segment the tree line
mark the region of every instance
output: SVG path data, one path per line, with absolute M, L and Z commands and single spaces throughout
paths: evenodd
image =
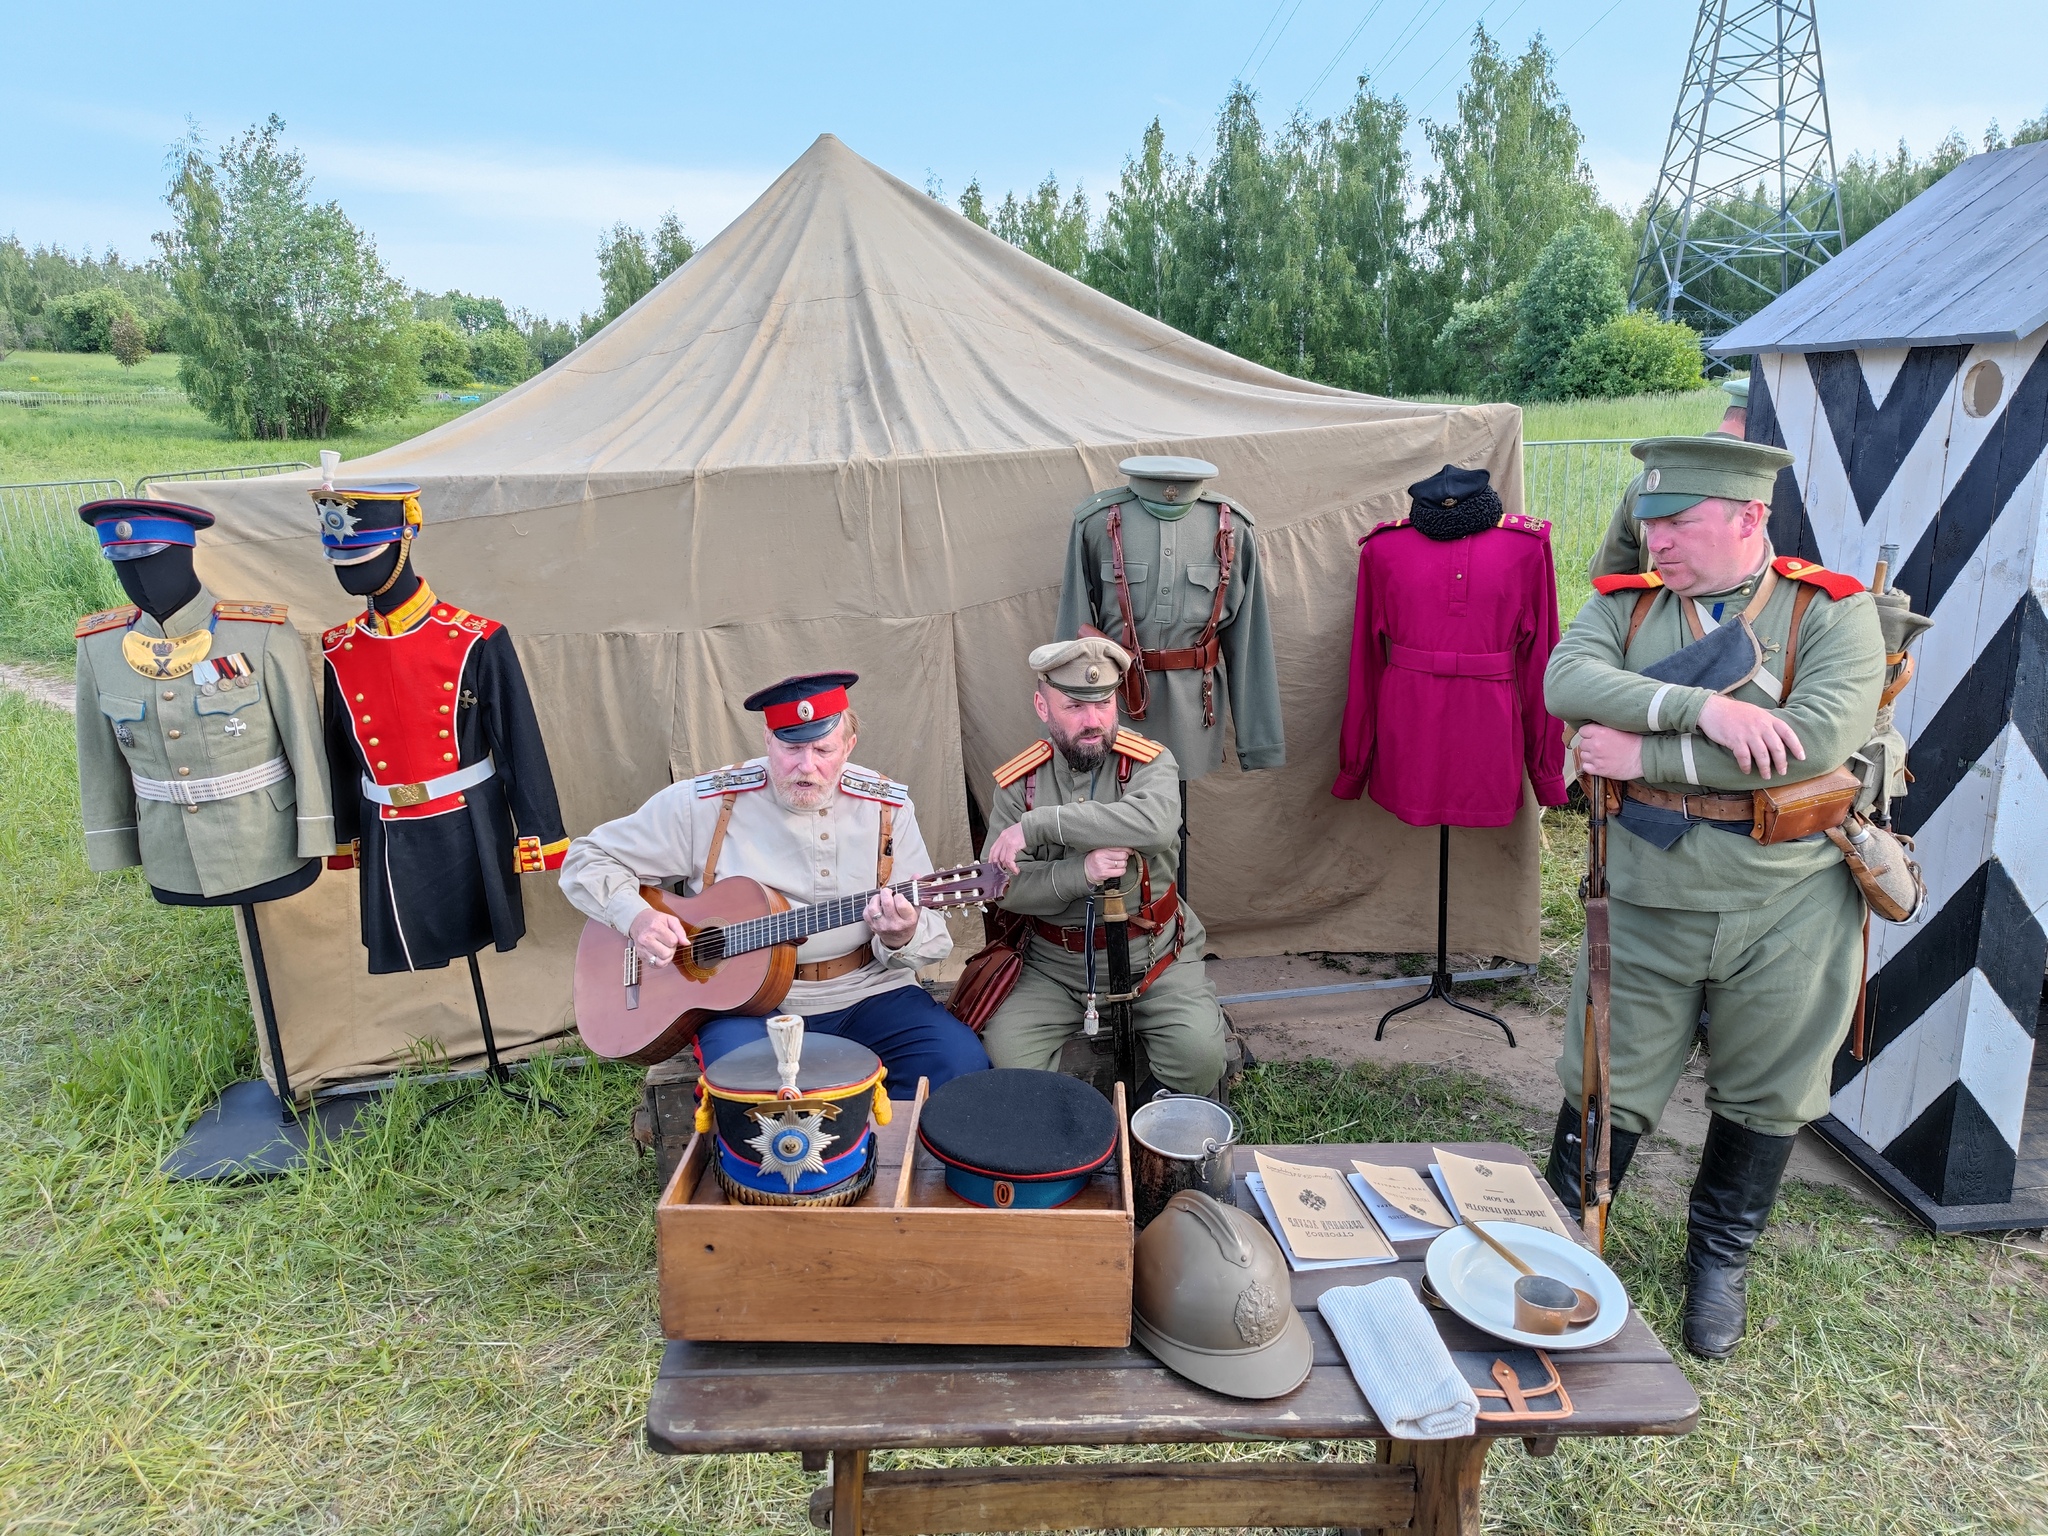
M 1527 399 L 1697 387 L 1702 369 L 1697 336 L 1625 305 L 1647 207 L 1631 216 L 1601 201 L 1542 36 L 1512 58 L 1481 28 L 1452 115 L 1420 124 L 1428 159 L 1418 165 L 1406 146 L 1409 110 L 1362 78 L 1341 114 L 1264 124 L 1251 91 L 1238 85 L 1220 108 L 1208 155 L 1170 152 L 1156 118 L 1097 212 L 1082 189 L 1049 176 L 1034 190 L 996 200 L 975 180 L 954 200 L 962 215 L 1051 265 L 1189 334 L 1294 376 L 1373 393 Z M 156 350 L 177 352 L 181 382 L 195 403 L 238 436 L 285 438 L 325 435 L 408 408 L 422 388 L 515 383 L 563 358 L 694 256 L 695 246 L 673 210 L 646 232 L 618 222 L 597 243 L 600 308 L 569 321 L 533 314 L 486 295 L 411 290 L 386 269 L 372 239 L 334 202 L 315 202 L 304 157 L 282 145 L 283 124 L 275 115 L 210 153 L 196 136 L 177 146 L 156 257 L 141 263 L 0 239 L 0 345 L 108 352 L 129 364 Z M 1928 157 L 1851 155 L 1837 177 L 1849 240 L 1856 239 L 1959 163 L 1970 147 L 1953 134 Z M 2048 138 L 2048 111 L 2009 142 Z M 1984 148 L 2008 143 L 1993 123 Z

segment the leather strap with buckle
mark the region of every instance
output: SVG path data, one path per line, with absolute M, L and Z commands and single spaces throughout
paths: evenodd
M 1142 935 L 1157 932 L 1179 913 L 1179 898 L 1176 885 L 1169 885 L 1166 893 L 1150 904 L 1135 909 L 1131 921 L 1132 928 Z M 1034 917 L 1031 925 L 1036 934 L 1072 953 L 1083 954 L 1087 948 L 1085 928 L 1060 926 Z M 1107 944 L 1107 924 L 1098 923 L 1095 932 L 1095 948 L 1104 949 Z
M 398 807 L 418 806 L 470 788 L 491 778 L 495 773 L 494 758 L 488 753 L 484 759 L 455 771 L 420 783 L 381 785 L 365 774 L 360 778 L 363 797 L 377 804 Z
M 807 982 L 831 981 L 860 969 L 872 959 L 869 945 L 863 945 L 841 955 L 813 963 L 799 963 L 795 968 L 795 980 Z
M 1171 650 L 1142 650 L 1143 665 L 1149 671 L 1205 670 L 1214 668 L 1220 661 L 1220 639 L 1212 636 L 1208 641 L 1190 648 Z
M 1680 794 L 1657 789 L 1639 780 L 1630 780 L 1622 787 L 1627 798 L 1663 810 L 1676 812 L 1693 821 L 1739 822 L 1747 826 L 1753 822 L 1755 813 L 1753 796 L 1749 794 Z

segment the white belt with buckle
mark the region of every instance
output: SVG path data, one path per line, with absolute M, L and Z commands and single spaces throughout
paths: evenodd
M 424 782 L 386 786 L 377 784 L 366 775 L 361 778 L 362 794 L 377 804 L 399 807 L 417 806 L 468 789 L 495 776 L 494 758 L 488 753 L 485 758 L 474 764 Z
M 131 774 L 137 799 L 188 806 L 227 800 L 272 785 L 292 776 L 292 771 L 287 759 L 281 755 L 254 767 L 229 774 L 201 779 L 179 780 L 158 780 Z

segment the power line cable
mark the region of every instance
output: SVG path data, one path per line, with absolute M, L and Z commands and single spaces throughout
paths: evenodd
M 1422 113 L 1429 111 L 1458 78 L 1454 74 L 1435 90 L 1430 99 L 1419 108 L 1413 109 L 1415 116 L 1419 118 Z M 1498 22 L 1498 30 L 1504 31 L 1521 9 L 1525 8 L 1529 0 L 1518 0 L 1517 4 Z M 1417 81 L 1418 90 L 1422 81 Z M 1430 73 L 1426 70 L 1424 78 Z M 1477 30 L 1477 22 L 1473 30 Z M 1468 32 L 1468 38 L 1473 33 Z M 1437 66 L 1432 65 L 1432 70 Z
M 1251 76 L 1255 77 L 1258 72 L 1270 58 L 1301 8 L 1304 0 L 1295 0 L 1294 8 L 1289 13 L 1263 54 L 1252 68 Z
M 1289 0 L 1278 0 L 1274 10 L 1249 51 L 1237 74 L 1237 78 L 1242 79 L 1265 39 L 1282 11 L 1286 6 Z
M 1560 59 L 1575 48 L 1620 8 L 1621 0 L 1616 0 L 1614 4 L 1572 42 L 1557 55 Z
M 1352 47 L 1384 4 L 1386 0 L 1374 0 L 1368 10 L 1297 102 L 1294 109 L 1298 112 L 1303 109 Z
M 1372 78 L 1382 77 L 1387 68 L 1422 32 L 1448 4 L 1448 0 L 1437 0 L 1436 6 L 1425 14 L 1419 7 L 1417 14 L 1371 72 Z

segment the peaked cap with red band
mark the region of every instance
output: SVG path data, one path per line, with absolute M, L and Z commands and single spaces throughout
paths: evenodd
M 858 681 L 858 674 L 846 671 L 792 676 L 746 697 L 743 708 L 763 714 L 768 728 L 782 741 L 794 744 L 818 739 L 828 733 L 849 706 L 847 690 Z

